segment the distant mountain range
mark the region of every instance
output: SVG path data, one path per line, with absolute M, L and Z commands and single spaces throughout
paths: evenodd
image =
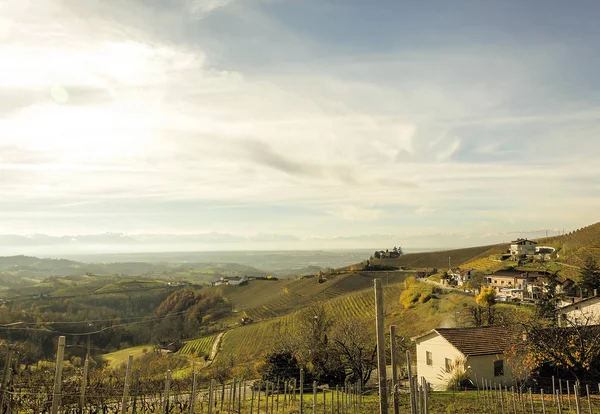
M 21 254 L 62 256 L 82 254 L 165 252 L 259 250 L 283 250 L 384 249 L 399 246 L 413 250 L 438 250 L 448 248 L 458 248 L 507 242 L 516 237 L 538 238 L 544 236 L 547 230 L 541 229 L 533 231 L 465 235 L 444 233 L 420 235 L 367 234 L 352 236 L 324 237 L 309 237 L 301 238 L 293 235 L 260 233 L 252 236 L 245 236 L 214 232 L 195 234 L 135 234 L 113 233 L 55 236 L 40 234 L 25 235 L 0 234 L 0 256 Z M 557 234 L 555 230 L 550 230 L 549 235 Z

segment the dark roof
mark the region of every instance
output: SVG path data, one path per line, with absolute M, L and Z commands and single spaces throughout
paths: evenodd
M 524 244 L 525 242 L 529 242 L 535 244 L 537 244 L 537 242 L 531 240 L 525 239 L 518 239 L 513 241 L 512 240 L 511 244 Z
M 522 277 L 524 278 L 523 272 L 518 271 L 514 270 L 499 270 L 487 276 L 490 277 Z
M 510 345 L 515 342 L 518 337 L 515 331 L 509 328 L 501 326 L 487 326 L 489 327 L 466 328 L 439 328 L 429 332 L 436 332 L 466 356 L 475 356 L 503 354 Z

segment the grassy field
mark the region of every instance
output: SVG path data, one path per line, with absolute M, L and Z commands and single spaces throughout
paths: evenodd
M 141 357 L 144 353 L 144 349 L 148 352 L 152 352 L 153 346 L 151 345 L 143 345 L 134 347 L 127 348 L 114 352 L 106 354 L 102 356 L 104 360 L 108 362 L 110 366 L 116 368 L 122 365 L 127 363 L 128 357 L 129 355 L 133 355 L 134 359 Z
M 218 334 L 214 334 L 186 342 L 183 348 L 178 352 L 182 355 L 191 355 L 196 354 L 200 356 L 204 356 L 205 355 L 210 356 L 213 344 Z

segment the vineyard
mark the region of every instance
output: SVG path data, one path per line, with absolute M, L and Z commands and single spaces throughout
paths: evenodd
M 213 344 L 215 340 L 218 335 L 214 334 L 186 342 L 183 348 L 178 352 L 182 355 L 193 355 L 195 354 L 199 356 L 210 356 Z

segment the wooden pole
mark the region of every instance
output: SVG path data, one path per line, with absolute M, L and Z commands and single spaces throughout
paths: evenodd
M 129 386 L 133 361 L 133 355 L 129 355 L 126 369 L 122 400 L 121 410 L 121 414 L 126 414 L 128 409 L 128 400 Z
M 576 381 L 573 387 L 576 409 L 577 414 L 581 414 L 580 394 L 580 385 L 579 381 Z
M 89 368 L 89 359 L 86 355 L 85 363 L 84 361 L 84 366 L 82 378 L 80 392 L 80 396 L 79 407 L 82 413 L 85 405 L 85 394 L 87 385 L 87 381 Z
M 208 403 L 208 414 L 212 414 L 213 407 L 214 387 L 214 379 L 211 379 L 210 382 L 209 390 Z
M 61 396 L 62 374 L 64 356 L 65 342 L 65 336 L 60 336 L 58 340 L 58 347 L 56 359 L 56 365 L 54 385 L 53 393 L 53 397 L 51 410 L 51 414 L 57 414 L 59 409 Z
M 554 405 L 556 406 L 556 393 L 555 380 L 555 376 L 552 376 L 552 400 Z M 600 391 L 600 388 L 599 389 Z
M 386 377 L 385 339 L 384 328 L 383 296 L 383 292 L 380 279 L 375 279 L 374 282 L 375 300 L 376 314 L 377 350 L 378 361 L 379 391 L 379 410 L 380 414 L 387 414 L 388 410 L 387 404 Z
M 242 389 L 243 383 L 245 386 L 245 379 L 242 383 L 242 381 L 239 382 L 238 388 L 239 386 L 238 395 L 238 413 L 241 413 L 242 403 Z M 244 395 L 245 393 L 245 388 L 244 390 Z
M 559 377 L 559 383 L 560 401 L 560 402 L 561 407 L 564 402 L 563 395 L 562 381 Z
M 591 404 L 590 395 L 589 385 L 587 383 L 586 385 L 586 393 L 588 406 L 589 414 L 592 414 L 592 408 Z
M 315 381 L 313 381 L 313 414 L 316 414 L 317 412 L 317 382 Z
M 532 390 L 530 387 L 528 391 L 529 392 L 529 396 L 530 400 L 531 410 L 532 414 L 535 414 L 533 398 Z
M 220 408 L 221 413 L 223 411 L 225 396 L 225 384 L 224 381 L 222 384 L 221 391 Z
M 132 414 L 136 414 L 137 408 L 137 400 L 139 392 L 140 386 L 140 371 L 136 371 L 136 384 L 133 401 L 132 408 Z
M 513 398 L 512 397 L 513 402 L 513 406 L 514 414 L 517 414 L 516 397 L 515 392 L 515 388 L 513 387 L 515 386 L 511 387 L 512 394 Z
M 559 391 L 558 389 L 557 391 L 557 399 L 556 397 L 558 408 L 558 414 L 562 414 L 562 402 L 558 395 Z M 559 383 L 560 385 L 560 381 L 559 379 Z
M 260 398 L 261 394 L 262 382 L 259 382 L 259 384 L 257 396 L 257 414 L 260 414 L 260 404 L 261 400 Z
M 300 396 L 299 413 L 302 414 L 303 414 L 303 402 L 304 382 L 304 369 L 300 369 L 300 379 L 299 398 Z
M 196 393 L 196 389 L 197 375 L 195 371 L 195 367 L 193 368 L 192 383 L 192 393 L 190 399 L 190 414 L 193 414 L 195 410 Z
M 570 390 L 570 385 L 569 380 L 566 381 L 567 391 L 567 395 L 569 407 L 569 411 L 571 411 L 571 407 Z
M 546 414 L 545 401 L 544 390 L 542 387 L 541 391 L 541 395 L 542 409 L 542 414 Z
M 394 414 L 399 414 L 398 385 L 398 371 L 397 366 L 398 362 L 397 358 L 396 327 L 395 325 L 390 325 L 390 339 L 391 353 L 392 375 L 393 404 Z
M 171 374 L 171 370 L 167 370 L 165 378 L 164 400 L 163 409 L 163 414 L 168 414 L 169 410 L 170 388 Z
M 253 412 L 253 407 L 254 403 L 255 393 L 254 387 L 252 387 L 251 390 L 251 397 L 250 414 L 254 413 Z

